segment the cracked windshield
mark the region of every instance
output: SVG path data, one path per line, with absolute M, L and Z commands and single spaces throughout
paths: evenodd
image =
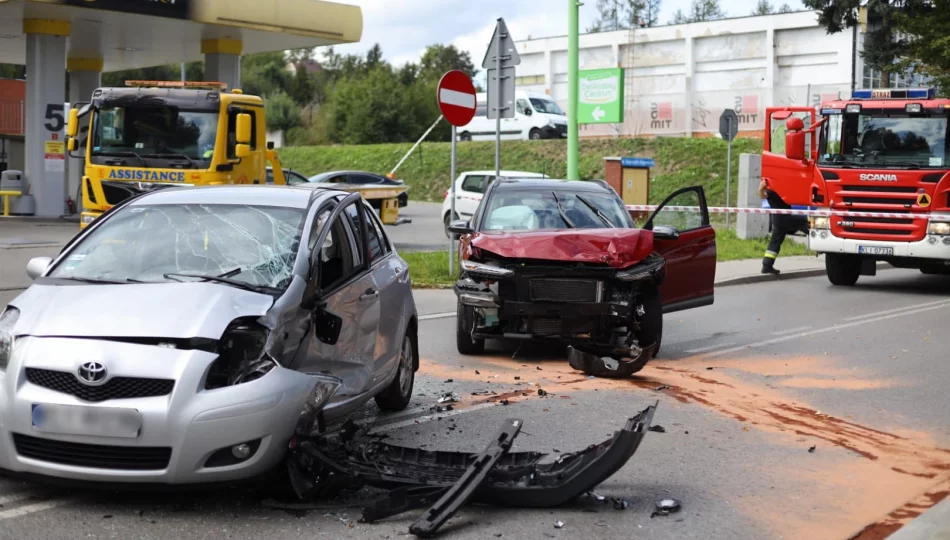
M 221 276 L 250 285 L 281 289 L 289 284 L 304 221 L 303 210 L 287 208 L 241 205 L 156 205 L 127 207 L 93 231 L 48 276 L 54 278 L 156 282 L 183 280 L 186 276 L 165 277 L 166 274 L 192 274 L 198 276 Z
M 212 158 L 217 133 L 218 111 L 194 111 L 182 110 L 175 107 L 113 107 L 101 109 L 97 115 L 93 154 L 107 156 L 113 155 L 143 158 L 162 158 L 190 160 L 206 160 Z
M 947 162 L 947 116 L 911 116 L 901 111 L 895 114 L 879 115 L 859 114 L 829 115 L 819 162 L 823 165 L 846 167 L 894 166 L 904 168 L 944 167 Z

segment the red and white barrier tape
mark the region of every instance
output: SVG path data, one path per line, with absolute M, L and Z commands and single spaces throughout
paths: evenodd
M 755 214 L 768 215 L 772 214 L 785 215 L 795 215 L 819 217 L 839 216 L 846 217 L 861 217 L 907 219 L 921 219 L 939 221 L 950 221 L 950 215 L 918 213 L 868 212 L 856 211 L 788 209 L 752 208 L 709 207 L 708 213 Z M 662 211 L 700 212 L 701 208 L 697 206 L 665 206 Z M 655 205 L 627 205 L 628 211 L 654 211 L 659 207 Z

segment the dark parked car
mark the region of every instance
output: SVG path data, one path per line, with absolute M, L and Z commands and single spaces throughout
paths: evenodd
M 331 171 L 311 176 L 308 181 L 312 183 L 329 184 L 341 184 L 365 186 L 393 186 L 400 187 L 405 186 L 404 180 L 396 179 L 392 179 L 378 174 L 361 171 Z M 406 207 L 408 203 L 408 192 L 404 192 L 398 196 L 400 207 Z M 379 203 L 371 200 L 369 202 L 375 206 Z
M 672 194 L 640 229 L 615 191 L 602 181 L 576 182 L 542 179 L 500 179 L 491 184 L 471 221 L 454 221 L 449 230 L 460 235 L 461 274 L 454 289 L 458 297 L 457 348 L 463 354 L 481 353 L 486 339 L 556 339 L 568 345 L 570 366 L 598 376 L 625 376 L 640 370 L 660 349 L 664 313 L 712 304 L 716 262 L 715 232 L 710 225 L 704 192 L 700 186 L 683 189 Z M 700 212 L 677 211 L 666 207 L 698 206 Z
M 307 183 L 308 181 L 307 177 L 293 170 L 283 169 L 283 174 L 288 185 L 293 185 Z M 270 166 L 266 168 L 267 175 L 266 180 L 268 184 L 272 184 L 274 181 L 273 174 L 273 170 Z

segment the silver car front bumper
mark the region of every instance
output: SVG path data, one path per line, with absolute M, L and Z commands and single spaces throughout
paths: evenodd
M 131 343 L 80 338 L 18 338 L 8 370 L 0 373 L 0 468 L 10 471 L 92 481 L 178 484 L 237 480 L 255 476 L 277 465 L 284 455 L 303 406 L 315 385 L 315 376 L 277 367 L 258 380 L 234 386 L 205 391 L 205 377 L 217 355 L 199 350 L 183 350 Z M 109 378 L 126 377 L 174 380 L 174 387 L 168 395 L 88 402 L 59 390 L 32 383 L 27 379 L 27 367 L 76 375 L 81 364 L 92 360 L 108 366 Z M 137 411 L 142 421 L 137 434 L 98 436 L 86 434 L 39 431 L 34 424 L 33 406 L 77 406 L 81 412 L 109 413 L 109 407 Z M 208 467 L 208 459 L 220 450 L 256 440 L 257 450 L 242 463 Z

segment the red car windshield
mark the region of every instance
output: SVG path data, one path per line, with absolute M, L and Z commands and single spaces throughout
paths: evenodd
M 606 228 L 631 228 L 632 224 L 626 210 L 616 197 L 606 193 L 582 192 L 562 189 L 554 190 L 534 190 L 506 190 L 494 192 L 487 202 L 480 230 L 485 231 L 522 231 L 579 228 L 583 229 Z

